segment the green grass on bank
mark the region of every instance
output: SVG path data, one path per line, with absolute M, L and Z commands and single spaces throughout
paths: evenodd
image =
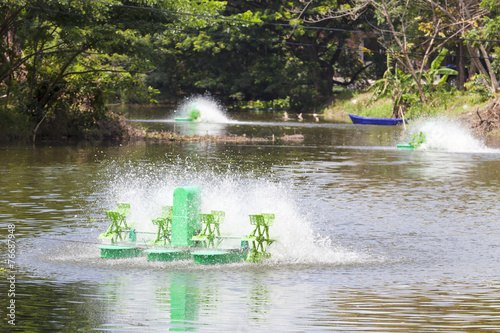
M 451 91 L 442 91 L 433 93 L 428 99 L 427 104 L 423 106 L 421 103 L 416 103 L 406 110 L 406 117 L 433 116 L 445 114 L 452 117 L 456 117 L 465 112 L 469 112 L 485 106 L 491 99 L 477 93 L 473 93 L 464 91 L 453 90 Z M 387 97 L 376 100 L 372 98 L 373 93 L 365 91 L 355 91 L 341 90 L 336 92 L 334 102 L 323 110 L 325 117 L 330 118 L 345 118 L 348 114 L 352 114 L 365 117 L 392 118 L 392 102 L 391 98 Z

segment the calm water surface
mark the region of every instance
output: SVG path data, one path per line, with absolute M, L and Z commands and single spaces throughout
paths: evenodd
M 463 129 L 438 120 L 427 138 L 439 148 L 408 151 L 394 149 L 416 128 L 361 126 L 344 123 L 313 122 L 311 116 L 300 122 L 293 120 L 284 123 L 277 114 L 254 114 L 250 119 L 234 113 L 226 123 L 178 124 L 160 109 L 147 115 L 130 113 L 129 117 L 152 127 L 189 134 L 235 134 L 278 138 L 286 134 L 304 134 L 304 141 L 297 142 L 280 140 L 261 144 L 169 143 L 135 143 L 109 147 L 96 141 L 73 144 L 6 145 L 0 147 L 0 206 L 2 267 L 7 267 L 9 224 L 15 225 L 15 296 L 9 298 L 9 270 L 0 273 L 2 331 L 13 330 L 7 319 L 9 301 L 15 300 L 15 327 L 21 331 L 88 332 L 160 332 L 164 331 L 257 332 L 281 331 L 474 332 L 500 331 L 500 148 L 493 142 L 455 135 Z M 168 263 L 148 262 L 143 258 L 108 260 L 99 258 L 98 237 L 109 225 L 103 212 L 121 201 L 132 203 L 131 219 L 143 228 L 152 228 L 151 219 L 158 216 L 161 205 L 170 204 L 175 187 L 195 184 L 202 189 L 203 210 L 220 209 L 227 211 L 222 233 L 240 236 L 251 231 L 248 214 L 273 211 L 277 217 L 270 234 L 279 240 L 271 248 L 272 258 L 261 264 L 240 264 L 201 266 L 188 261 Z

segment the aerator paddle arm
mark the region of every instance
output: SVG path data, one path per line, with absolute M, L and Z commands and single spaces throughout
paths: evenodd
M 247 258 L 247 262 L 261 262 L 263 258 L 267 258 L 271 257 L 271 253 L 267 252 L 267 247 L 272 244 L 276 240 L 269 238 L 269 227 L 274 223 L 275 215 L 268 213 L 263 213 L 258 215 L 249 215 L 251 224 L 255 225 L 255 229 L 251 232 L 249 236 L 243 237 L 242 238 L 243 241 L 252 241 L 252 250 L 248 254 Z
M 106 232 L 99 235 L 99 239 L 106 239 L 110 238 L 112 243 L 116 243 L 118 239 L 123 241 L 122 233 L 129 228 L 126 222 L 126 219 L 130 212 L 130 204 L 126 203 L 117 203 L 117 209 L 108 211 L 105 212 L 108 219 L 112 221 Z
M 225 211 L 220 211 L 212 210 L 210 214 L 199 214 L 201 222 L 204 224 L 204 229 L 197 235 L 192 237 L 191 239 L 197 241 L 202 241 L 205 247 L 215 247 L 219 246 L 215 244 L 215 240 L 217 236 L 220 236 L 220 224 L 224 221 L 225 215 Z
M 152 220 L 152 224 L 158 225 L 158 229 L 156 239 L 151 243 L 158 245 L 165 245 L 170 242 L 172 222 L 173 210 L 173 206 L 163 206 L 161 216 Z

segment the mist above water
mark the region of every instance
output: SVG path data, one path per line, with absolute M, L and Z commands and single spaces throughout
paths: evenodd
M 249 219 L 249 214 L 274 213 L 276 217 L 274 224 L 270 228 L 270 237 L 278 240 L 270 246 L 271 257 L 268 263 L 339 264 L 349 264 L 369 261 L 367 255 L 348 251 L 333 245 L 333 240 L 316 235 L 310 221 L 299 211 L 292 193 L 285 185 L 273 182 L 265 177 L 257 177 L 253 175 L 230 171 L 220 175 L 220 171 L 191 169 L 186 160 L 173 167 L 169 165 L 129 165 L 118 167 L 114 165 L 110 167 L 109 181 L 103 186 L 108 200 L 107 204 L 112 208 L 115 202 L 127 202 L 131 204 L 131 214 L 128 220 L 133 222 L 137 231 L 157 232 L 151 220 L 159 216 L 162 205 L 173 205 L 173 191 L 180 186 L 198 186 L 201 190 L 202 205 L 201 212 L 205 213 L 215 209 L 225 211 L 225 220 L 221 227 L 222 236 L 241 236 L 250 234 L 253 229 Z
M 408 127 L 408 131 L 404 139 L 409 142 L 413 139 L 413 135 L 417 136 L 420 132 L 425 136 L 425 140 L 418 149 L 421 150 L 435 150 L 451 152 L 482 153 L 491 151 L 485 145 L 479 138 L 475 137 L 467 127 L 455 120 L 446 118 L 431 118 L 427 119 L 421 119 L 411 123 Z

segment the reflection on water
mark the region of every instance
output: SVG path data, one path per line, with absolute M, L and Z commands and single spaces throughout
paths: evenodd
M 202 136 L 206 135 L 215 136 L 222 136 L 227 134 L 228 123 L 195 122 L 179 121 L 169 120 L 149 120 L 141 119 L 139 120 L 131 120 L 134 122 L 139 122 L 143 124 L 148 126 L 148 128 L 153 129 L 160 131 L 169 131 L 177 133 L 183 135 L 195 135 Z
M 205 135 L 218 136 L 222 136 L 226 134 L 228 125 L 225 123 L 220 123 L 198 122 L 184 122 L 175 124 L 173 130 L 182 135 Z
M 500 155 L 493 147 L 470 152 L 428 151 L 399 151 L 393 147 L 404 137 L 403 129 L 345 124 L 281 123 L 272 117 L 258 122 L 240 119 L 225 125 L 221 131 L 259 135 L 300 132 L 306 139 L 301 143 L 276 142 L 262 145 L 197 143 L 138 143 L 119 146 L 66 145 L 25 146 L 7 145 L 0 148 L 0 219 L 3 225 L 15 222 L 18 245 L 16 295 L 17 327 L 25 331 L 102 331 L 159 332 L 173 330 L 222 332 L 315 331 L 352 331 L 415 332 L 438 331 L 500 331 L 499 235 Z M 273 211 L 278 216 L 270 232 L 280 240 L 271 247 L 272 259 L 260 265 L 243 263 L 202 267 L 189 261 L 168 263 L 147 261 L 143 258 L 104 260 L 99 257 L 96 238 L 107 226 L 103 211 L 123 200 L 131 202 L 133 221 L 146 227 L 164 204 L 169 202 L 175 186 L 195 184 L 202 188 L 203 210 L 221 208 L 228 215 L 222 232 L 238 236 L 249 231 L 247 215 L 256 211 Z M 6 229 L 2 229 L 0 247 L 6 253 Z M 9 287 L 6 279 L 0 279 L 2 296 Z M 154 122 L 160 126 L 178 126 L 171 122 Z M 11 328 L 4 319 L 1 325 L 3 332 Z

